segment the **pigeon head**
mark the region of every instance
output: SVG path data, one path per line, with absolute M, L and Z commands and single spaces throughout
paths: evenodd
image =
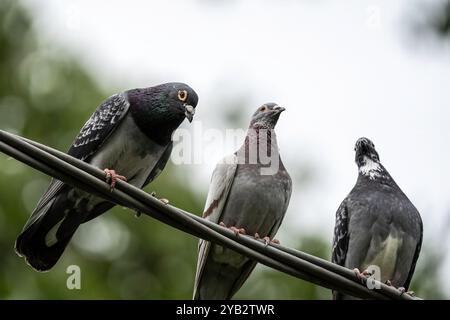
M 358 139 L 355 145 L 355 161 L 359 169 L 359 171 L 362 175 L 367 176 L 371 179 L 374 179 L 381 176 L 380 174 L 384 171 L 382 166 L 380 162 L 379 156 L 372 141 L 367 138 L 362 138 Z
M 162 89 L 165 90 L 165 97 L 163 97 L 163 101 L 165 100 L 169 109 L 171 112 L 178 113 L 180 117 L 184 116 L 190 122 L 192 122 L 195 111 L 198 101 L 198 97 L 196 93 L 192 88 L 185 84 L 181 83 L 170 83 L 162 85 Z
M 192 121 L 198 101 L 198 96 L 194 90 L 186 84 L 173 82 L 175 83 L 167 83 L 152 87 L 134 89 L 126 91 L 130 105 L 130 111 L 136 123 L 148 136 L 156 141 L 166 142 L 170 137 L 173 132 L 181 123 L 186 118 L 190 122 Z
M 274 129 L 280 115 L 285 109 L 281 107 L 274 103 L 266 103 L 257 109 L 253 115 L 250 124 L 250 128 L 257 128 Z
M 378 154 L 372 141 L 367 138 L 362 138 L 358 139 L 355 145 L 355 160 L 359 167 L 360 166 L 364 165 L 367 161 L 367 160 L 371 160 L 373 162 L 379 163 L 380 159 Z

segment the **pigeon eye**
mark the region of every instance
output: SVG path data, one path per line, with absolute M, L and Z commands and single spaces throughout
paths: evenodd
M 267 108 L 266 106 L 262 106 L 259 110 L 260 112 L 264 112 L 268 109 Z
M 187 98 L 188 95 L 186 90 L 179 90 L 178 93 L 178 99 L 183 102 L 184 102 L 188 99 Z

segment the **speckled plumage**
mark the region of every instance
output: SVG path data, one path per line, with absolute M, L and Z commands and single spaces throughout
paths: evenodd
M 196 94 L 189 86 L 179 83 L 169 83 L 158 86 L 131 90 L 111 96 L 101 104 L 82 128 L 67 153 L 102 169 L 109 168 L 126 177 L 128 182 L 140 188 L 152 181 L 163 169 L 169 158 L 172 148 L 171 134 L 181 123 L 186 116 L 186 106 L 189 105 L 195 108 L 198 98 Z M 74 188 L 58 180 L 53 180 L 40 200 L 16 242 L 16 250 L 19 255 L 24 256 L 29 264 L 38 271 L 48 270 L 57 262 L 79 225 L 94 218 L 110 209 L 114 204 L 78 189 Z M 181 90 L 186 91 L 186 100 L 177 101 L 177 93 Z
M 250 236 L 258 232 L 261 237 L 267 236 L 273 238 L 281 223 L 289 203 L 292 186 L 291 180 L 279 156 L 275 133 L 271 131 L 277 122 L 279 114 L 283 109 L 278 112 L 270 113 L 276 105 L 272 104 L 266 104 L 269 111 L 265 114 L 257 111 L 254 115 L 245 141 L 241 149 L 232 155 L 225 158 L 217 165 L 213 173 L 204 212 L 205 218 L 217 223 L 222 222 L 226 225 L 245 229 Z M 241 287 L 256 265 L 255 262 L 233 251 L 202 240 L 199 243 L 199 250 L 196 277 L 194 291 L 194 299 L 230 299 Z M 269 148 L 279 164 L 276 171 L 272 174 L 261 174 L 261 170 L 264 166 L 259 159 L 256 163 L 250 163 L 248 149 L 256 145 L 260 145 L 259 130 L 268 129 L 272 139 Z
M 351 269 L 357 268 L 362 271 L 372 265 L 379 266 L 381 274 L 381 281 L 389 280 L 394 286 L 408 289 L 421 248 L 423 228 L 420 214 L 380 162 L 379 157 L 372 142 L 368 139 L 362 137 L 356 144 L 355 150 L 356 154 L 355 159 L 359 169 L 358 179 L 354 188 L 341 204 L 336 213 L 336 223 L 334 233 L 332 256 L 333 262 Z M 348 299 L 353 298 L 334 291 L 334 299 Z

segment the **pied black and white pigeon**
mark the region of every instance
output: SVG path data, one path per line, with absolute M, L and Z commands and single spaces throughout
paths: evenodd
M 255 238 L 263 238 L 266 243 L 271 241 L 279 228 L 289 204 L 292 186 L 291 179 L 280 158 L 274 128 L 281 113 L 284 109 L 273 103 L 268 103 L 255 110 L 244 143 L 238 151 L 219 162 L 213 173 L 203 215 L 204 218 L 231 229 L 236 233 L 255 235 Z M 241 287 L 256 265 L 256 262 L 229 249 L 201 240 L 200 241 L 193 299 L 230 299 Z
M 355 186 L 337 210 L 332 253 L 332 262 L 355 270 L 358 276 L 362 276 L 359 270 L 379 271 L 379 280 L 397 287 L 402 291 L 407 290 L 410 284 L 421 248 L 423 232 L 422 221 L 418 211 L 399 187 L 381 163 L 373 142 L 366 138 L 361 138 L 356 142 L 355 151 L 355 160 L 359 170 L 358 178 Z M 352 299 L 352 297 L 334 291 L 332 296 L 336 299 Z
M 188 85 L 181 83 L 167 83 L 152 87 L 133 89 L 111 96 L 100 105 L 82 128 L 69 150 L 68 154 L 91 164 L 105 171 L 107 179 L 113 188 L 117 179 L 127 180 L 132 185 L 142 188 L 156 178 L 166 165 L 172 150 L 172 134 L 185 118 L 192 121 L 198 99 L 197 94 Z M 15 247 L 17 253 L 25 258 L 29 265 L 39 271 L 46 271 L 54 266 L 62 254 L 79 225 L 100 215 L 115 205 L 57 180 L 53 180 L 37 204 L 22 232 L 17 238 Z

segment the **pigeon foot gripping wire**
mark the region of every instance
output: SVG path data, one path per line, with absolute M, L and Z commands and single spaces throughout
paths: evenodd
M 115 170 L 110 169 L 106 168 L 104 171 L 106 175 L 106 183 L 107 181 L 110 185 L 111 191 L 113 191 L 116 185 L 118 179 L 119 180 L 127 182 L 125 181 L 127 181 L 126 177 L 121 175 L 117 174 Z
M 277 239 L 271 239 L 271 238 L 267 236 L 262 239 L 264 242 L 264 243 L 266 246 L 270 244 L 280 244 L 280 241 Z
M 353 271 L 358 279 L 361 280 L 362 284 L 363 283 L 365 282 L 362 280 L 366 279 L 372 275 L 371 271 L 365 270 L 361 272 L 358 268 L 354 268 Z
M 253 237 L 257 240 L 263 240 L 266 246 L 270 243 L 271 244 L 275 244 L 279 245 L 280 243 L 281 242 L 277 239 L 272 239 L 271 241 L 270 237 L 267 236 L 262 238 L 260 237 L 259 233 L 255 233 Z
M 233 231 L 236 236 L 242 235 L 246 235 L 247 234 L 245 229 L 244 228 L 240 228 L 233 226 L 227 227 L 224 222 L 220 222 L 219 225 L 232 231 Z
M 411 291 L 405 291 L 407 290 L 403 287 L 399 287 L 398 289 L 400 293 L 401 292 L 403 294 L 409 295 L 411 297 L 415 297 L 415 292 L 410 290 Z
M 403 287 L 399 287 L 395 289 L 397 289 L 401 294 L 406 294 L 412 297 L 416 296 L 414 291 L 405 291 L 407 290 Z M 393 285 L 390 280 L 386 280 L 385 284 L 391 287 L 393 287 L 395 288 Z

